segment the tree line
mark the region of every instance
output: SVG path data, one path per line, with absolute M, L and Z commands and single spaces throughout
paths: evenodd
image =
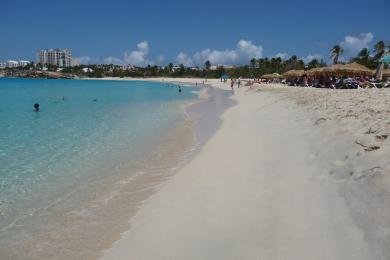
M 226 74 L 230 77 L 258 78 L 265 74 L 276 73 L 281 74 L 289 70 L 295 69 L 299 70 L 304 69 L 309 69 L 327 66 L 323 59 L 320 60 L 315 58 L 309 61 L 305 62 L 296 55 L 293 55 L 287 59 L 283 59 L 279 57 L 274 57 L 270 58 L 266 57 L 257 59 L 253 58 L 245 65 L 237 66 L 233 68 L 224 68 L 222 65 L 212 69 L 211 62 L 207 60 L 202 67 L 188 67 L 181 64 L 175 67 L 172 62 L 165 66 L 149 65 L 145 67 L 124 67 L 119 65 L 109 64 L 104 64 L 82 65 L 63 68 L 60 72 L 86 77 L 100 78 L 101 77 L 187 77 L 210 78 L 218 78 Z M 375 69 L 379 63 L 380 58 L 384 56 L 390 47 L 383 41 L 378 41 L 371 52 L 368 48 L 363 48 L 356 56 L 351 58 L 348 62 L 356 62 L 365 66 L 371 69 Z M 334 64 L 340 63 L 342 55 L 344 51 L 340 45 L 336 45 L 331 48 L 330 53 L 331 62 Z M 31 70 L 40 68 L 39 64 L 35 65 L 32 63 L 24 67 L 15 69 L 24 70 Z M 45 67 L 50 71 L 57 71 L 57 66 L 49 65 Z M 91 68 L 86 73 L 83 68 Z M 347 62 L 345 59 L 341 61 Z

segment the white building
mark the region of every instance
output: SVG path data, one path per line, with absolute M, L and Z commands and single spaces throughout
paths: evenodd
M 86 68 L 88 67 L 84 68 L 81 70 L 85 73 L 92 72 L 94 71 L 90 68 Z
M 20 60 L 19 62 L 18 60 L 18 66 L 23 67 L 28 65 L 32 62 L 24 60 Z
M 122 65 L 121 68 L 123 70 L 130 70 L 134 69 L 134 66 L 129 64 L 130 65 Z
M 216 70 L 220 67 L 222 67 L 226 69 L 230 69 L 234 68 L 234 66 L 221 64 L 217 64 L 219 65 L 212 65 L 210 68 L 210 70 Z
M 62 49 L 64 50 L 56 49 L 42 49 L 37 52 L 37 62 L 41 64 L 42 65 L 52 65 L 60 67 L 68 67 L 72 65 L 71 50 L 69 49 Z
M 6 63 L 6 67 L 10 68 L 14 68 L 19 66 L 19 62 L 14 60 L 8 60 Z
M 30 64 L 31 63 L 30 61 L 22 60 L 17 61 L 15 60 L 9 60 L 5 62 L 0 62 L 0 68 L 10 68 L 23 67 Z

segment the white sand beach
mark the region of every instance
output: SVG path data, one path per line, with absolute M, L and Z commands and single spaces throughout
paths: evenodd
M 129 220 L 131 228 L 105 252 L 101 259 L 117 260 L 122 259 L 337 259 L 390 259 L 390 137 L 390 91 L 378 89 L 356 90 L 326 90 L 268 85 L 235 89 L 232 98 L 238 103 L 221 114 L 222 124 L 193 159 L 162 185 L 154 195 L 144 202 L 135 216 Z M 230 85 L 221 83 L 217 80 L 208 80 L 214 87 L 229 89 Z M 179 80 L 183 82 L 201 82 L 195 79 Z

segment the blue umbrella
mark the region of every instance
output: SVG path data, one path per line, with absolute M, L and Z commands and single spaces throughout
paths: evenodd
M 229 76 L 225 74 L 226 75 L 221 76 L 222 79 L 228 79 L 229 77 Z
M 390 55 L 389 55 L 382 57 L 380 60 L 381 62 L 390 63 Z

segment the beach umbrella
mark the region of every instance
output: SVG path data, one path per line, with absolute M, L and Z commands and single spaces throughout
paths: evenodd
M 344 64 L 335 64 L 327 67 L 321 68 L 316 68 L 309 71 L 309 75 L 313 75 L 318 76 L 316 75 L 336 76 L 358 76 L 356 75 L 363 76 L 372 76 L 373 74 L 372 70 L 371 70 L 364 66 L 355 62 L 354 63 Z
M 382 75 L 384 77 L 390 77 L 390 69 L 384 69 Z
M 307 74 L 310 76 L 314 76 L 319 75 L 324 72 L 325 67 L 320 67 L 318 68 L 314 68 L 307 71 Z
M 267 79 L 271 79 L 282 78 L 283 76 L 277 73 L 273 73 L 271 74 L 266 74 L 261 76 L 261 78 Z
M 355 62 L 347 64 L 344 65 L 344 67 L 345 71 L 351 73 L 351 75 L 357 75 L 372 76 L 372 70 L 371 70 L 363 65 L 359 64 Z
M 220 77 L 223 79 L 228 79 L 229 77 L 229 76 L 225 74 Z
M 283 77 L 289 78 L 296 77 L 302 77 L 305 73 L 305 71 L 303 70 L 290 70 L 286 72 L 283 75 Z
M 273 79 L 273 75 L 271 74 L 265 74 L 261 76 L 261 78 L 268 79 Z
M 390 63 L 390 55 L 388 55 L 383 57 L 379 60 L 382 62 L 386 63 Z

